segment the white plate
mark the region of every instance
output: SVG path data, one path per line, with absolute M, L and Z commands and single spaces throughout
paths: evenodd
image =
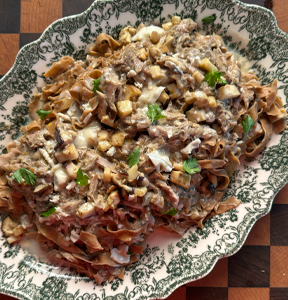
M 237 170 L 230 184 L 226 197 L 234 195 L 243 201 L 237 209 L 215 217 L 206 221 L 204 229 L 191 228 L 181 239 L 175 235 L 164 233 L 151 236 L 149 240 L 149 246 L 140 261 L 126 269 L 124 282 L 118 279 L 99 287 L 92 279 L 77 275 L 66 269 L 60 269 L 47 265 L 19 246 L 9 246 L 4 237 L 0 236 L 0 292 L 12 295 L 21 299 L 73 299 L 78 300 L 149 299 L 166 297 L 182 284 L 201 278 L 210 272 L 219 258 L 233 254 L 242 246 L 256 220 L 269 212 L 275 195 L 288 181 L 288 137 L 287 130 L 280 135 L 274 135 L 266 150 L 254 160 L 247 161 L 243 159 L 241 168 Z M 243 4 L 236 0 L 138 0 L 122 0 L 113 2 L 98 1 L 82 14 L 58 20 L 47 28 L 40 39 L 26 46 L 20 51 L 12 68 L 0 81 L 0 99 L 1 121 L 0 126 L 1 152 L 10 139 L 18 136 L 20 127 L 28 121 L 28 111 L 27 104 L 37 90 L 44 85 L 43 73 L 62 56 L 67 55 L 84 60 L 85 54 L 99 33 L 104 32 L 116 36 L 120 29 L 129 24 L 136 25 L 142 22 L 162 21 L 167 17 L 178 15 L 183 18 L 192 17 L 199 25 L 199 29 L 208 34 L 214 32 L 222 36 L 228 46 L 242 55 L 246 61 L 245 67 L 254 69 L 264 84 L 271 83 L 275 77 L 279 81 L 279 95 L 285 103 L 288 92 L 287 66 L 288 62 L 288 37 L 276 25 L 275 16 L 269 11 L 263 8 Z M 202 27 L 201 19 L 212 14 L 217 16 L 216 23 Z

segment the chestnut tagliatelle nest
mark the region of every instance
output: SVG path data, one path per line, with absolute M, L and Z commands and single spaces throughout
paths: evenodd
M 74 268 L 101 283 L 124 275 L 124 268 L 138 260 L 143 250 L 145 236 L 162 227 L 182 235 L 189 226 L 196 224 L 200 227 L 206 219 L 236 207 L 241 203 L 234 196 L 222 202 L 222 197 L 241 155 L 255 156 L 264 148 L 272 134 L 272 128 L 277 134 L 285 129 L 285 111 L 277 92 L 277 81 L 262 87 L 254 73 L 241 74 L 241 65 L 227 49 L 219 35 L 202 36 L 195 31 L 196 23 L 189 19 L 182 20 L 176 16 L 160 27 L 153 25 L 146 27 L 142 24 L 136 29 L 130 26 L 122 29 L 118 41 L 106 34 L 100 34 L 85 61 L 75 61 L 70 57 L 63 57 L 43 75 L 51 80 L 28 106 L 33 122 L 21 128 L 23 137 L 7 146 L 8 153 L 0 156 L 0 206 L 9 213 L 1 225 L 9 243 L 17 242 L 25 235 L 40 241 L 47 249 L 47 256 L 52 260 Z

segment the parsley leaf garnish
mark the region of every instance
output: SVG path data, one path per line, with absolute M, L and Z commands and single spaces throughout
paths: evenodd
M 131 251 L 129 249 L 127 252 L 127 255 L 131 255 L 135 253 Z
M 55 209 L 57 208 L 53 207 L 48 210 L 48 211 L 41 213 L 41 216 L 46 217 L 50 216 L 52 214 L 57 210 Z
M 24 168 L 20 168 L 20 169 L 14 172 L 11 178 L 12 178 L 13 181 L 15 179 L 20 185 L 22 181 L 23 178 L 25 182 L 25 183 L 29 185 L 34 185 L 37 177 L 34 173 Z
M 245 119 L 246 120 L 242 120 L 241 123 L 243 127 L 244 131 L 247 135 L 248 138 L 250 138 L 248 134 L 250 130 L 254 124 L 255 123 L 250 115 L 247 115 Z
M 127 162 L 128 160 L 129 167 L 131 167 L 139 163 L 140 153 L 140 148 L 135 149 L 127 158 Z
M 161 213 L 163 214 L 173 216 L 174 216 L 179 212 L 174 208 L 171 209 L 167 211 L 163 212 Z
M 53 111 L 47 111 L 40 109 L 36 111 L 36 112 L 40 118 L 41 119 L 43 119 Z
M 153 124 L 154 121 L 167 117 L 163 115 L 162 116 L 162 111 L 160 107 L 157 104 L 153 104 L 153 105 L 148 104 L 148 110 L 147 115 L 150 119 Z
M 185 160 L 183 164 L 183 167 L 186 172 L 190 174 L 195 174 L 195 173 L 200 171 L 200 169 L 197 162 L 196 158 L 190 158 L 186 160 Z
M 221 72 L 215 72 L 213 68 L 212 71 L 205 75 L 205 81 L 207 81 L 210 86 L 213 87 L 215 86 L 216 82 L 219 82 L 224 84 L 225 86 L 227 83 L 227 82 L 221 78 L 222 74 Z
M 100 78 L 97 79 L 93 80 L 93 87 L 94 85 L 93 89 L 94 93 L 98 93 L 96 92 L 100 90 L 99 88 L 100 82 Z
M 202 18 L 202 23 L 206 25 L 213 23 L 216 19 L 216 15 L 214 13 L 213 15 L 206 17 Z
M 82 170 L 79 168 L 77 172 L 77 176 L 76 183 L 80 185 L 81 186 L 85 186 L 89 183 L 88 182 L 89 177 L 88 176 L 83 174 Z

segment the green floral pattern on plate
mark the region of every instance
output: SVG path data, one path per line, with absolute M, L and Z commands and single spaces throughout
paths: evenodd
M 237 209 L 215 217 L 207 221 L 203 230 L 193 227 L 181 238 L 173 234 L 163 233 L 151 236 L 144 254 L 140 260 L 126 270 L 124 281 L 118 279 L 99 286 L 92 280 L 67 269 L 59 268 L 46 264 L 18 245 L 10 246 L 1 234 L 0 239 L 0 291 L 22 299 L 36 300 L 40 299 L 81 300 L 121 300 L 165 298 L 179 286 L 188 282 L 202 277 L 209 273 L 219 258 L 233 254 L 242 246 L 251 228 L 257 220 L 269 212 L 275 195 L 288 182 L 288 134 L 287 130 L 280 135 L 275 135 L 263 153 L 256 159 L 242 159 L 241 167 L 236 171 L 231 181 L 225 197 L 236 196 L 243 202 Z M 222 36 L 229 48 L 242 56 L 244 68 L 253 68 L 264 85 L 277 78 L 279 85 L 279 95 L 284 102 L 288 94 L 288 39 L 286 34 L 278 29 L 274 15 L 268 10 L 258 7 L 243 4 L 236 0 L 122 0 L 118 1 L 97 1 L 85 12 L 79 15 L 61 19 L 49 26 L 40 39 L 26 46 L 20 51 L 12 68 L 0 81 L 0 150 L 4 153 L 7 142 L 18 137 L 20 127 L 28 122 L 28 113 L 27 104 L 35 92 L 40 91 L 46 80 L 42 74 L 64 54 L 82 60 L 98 34 L 104 32 L 116 37 L 121 28 L 129 24 L 135 25 L 152 22 L 160 22 L 176 14 L 184 18 L 190 17 L 198 23 L 200 31 L 207 34 L 216 33 Z M 201 25 L 201 18 L 216 14 L 216 21 L 209 25 Z

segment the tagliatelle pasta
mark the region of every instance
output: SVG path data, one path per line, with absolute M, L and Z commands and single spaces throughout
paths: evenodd
M 274 132 L 279 133 L 286 128 L 285 118 L 286 114 L 281 100 L 277 95 L 277 81 L 262 87 L 254 73 L 241 73 L 241 65 L 227 49 L 219 35 L 203 36 L 195 32 L 197 25 L 190 19 L 183 20 L 175 16 L 171 21 L 160 26 L 146 26 L 142 24 L 136 29 L 130 26 L 121 30 L 118 42 L 104 32 L 98 36 L 85 61 L 76 61 L 70 57 L 63 57 L 46 72 L 47 83 L 28 105 L 32 122 L 21 128 L 22 138 L 7 145 L 8 153 L 0 156 L 0 207 L 8 213 L 2 224 L 2 229 L 10 244 L 20 241 L 24 235 L 41 242 L 46 248 L 48 258 L 83 273 L 100 283 L 117 278 L 123 278 L 125 267 L 139 260 L 145 246 L 145 237 L 155 231 L 158 226 L 182 235 L 193 223 L 201 227 L 206 219 L 237 207 L 241 201 L 234 197 L 222 200 L 230 179 L 242 155 L 255 156 L 263 150 Z

